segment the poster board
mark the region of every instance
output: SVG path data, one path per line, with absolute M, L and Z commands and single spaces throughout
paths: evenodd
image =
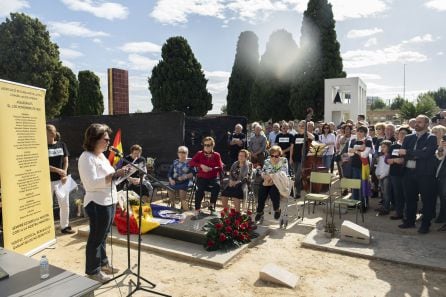
M 0 80 L 0 173 L 2 197 L 2 207 L 4 242 L 4 248 L 27 255 L 34 254 L 55 242 L 55 233 L 49 171 L 48 152 L 46 136 L 45 105 L 45 90 L 31 86 Z

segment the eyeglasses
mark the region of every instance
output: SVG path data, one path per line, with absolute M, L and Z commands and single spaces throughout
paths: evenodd
M 212 147 L 212 144 L 204 144 L 204 147 Z
M 104 141 L 109 142 L 110 142 L 110 139 L 108 138 L 103 138 Z
M 178 154 L 186 154 L 188 152 L 184 151 L 178 151 Z
M 281 156 L 279 155 L 271 155 L 271 158 L 278 158 Z

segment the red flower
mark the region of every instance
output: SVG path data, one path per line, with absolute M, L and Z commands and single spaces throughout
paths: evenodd
M 220 243 L 221 242 L 223 242 L 227 239 L 225 234 L 223 233 L 222 232 L 219 236 Z
M 226 206 L 223 210 L 223 212 L 227 213 L 228 212 L 228 208 Z
M 208 240 L 207 245 L 209 247 L 213 247 L 215 244 L 216 243 L 212 240 Z
M 220 215 L 221 217 L 225 217 L 226 213 L 223 211 L 221 211 Z
M 240 226 L 241 231 L 242 230 L 245 230 L 247 228 L 247 224 L 246 223 L 242 223 Z
M 230 214 L 229 212 L 229 217 L 233 217 L 237 214 L 235 212 L 231 212 Z
M 249 216 L 253 215 L 252 214 L 252 213 L 249 209 L 247 212 L 248 217 Z
M 223 224 L 219 223 L 217 223 L 216 225 L 215 223 L 215 227 L 218 231 L 219 230 L 223 228 Z
M 233 207 L 230 211 L 232 212 L 230 213 L 234 213 L 235 215 L 236 211 Z
M 239 234 L 240 233 L 236 230 L 234 230 L 233 233 L 232 232 L 234 238 L 237 238 Z
M 232 228 L 229 226 L 228 226 L 225 228 L 226 232 L 227 234 L 228 232 L 228 234 L 232 232 Z
M 230 225 L 231 223 L 232 222 L 228 219 L 225 219 L 224 223 L 227 225 Z

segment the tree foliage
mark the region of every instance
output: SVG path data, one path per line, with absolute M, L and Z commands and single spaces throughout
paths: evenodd
M 405 99 L 398 95 L 393 101 L 390 106 L 390 109 L 393 110 L 399 110 L 401 108 L 405 101 Z
M 256 78 L 257 72 L 259 66 L 258 37 L 253 31 L 245 31 L 240 34 L 237 44 L 235 59 L 228 85 L 227 106 L 227 113 L 230 115 L 237 115 L 250 117 L 250 99 L 252 87 Z
M 208 111 L 212 109 L 212 97 L 206 88 L 207 82 L 200 64 L 195 57 L 186 39 L 182 37 L 173 37 L 168 39 L 162 48 L 162 59 L 152 70 L 152 75 L 148 78 L 149 85 L 149 89 L 152 95 L 152 99 L 153 111 L 171 111 L 176 110 L 185 112 L 188 116 L 204 116 Z
M 287 103 L 290 101 L 290 90 L 293 74 L 291 65 L 294 65 L 298 48 L 290 33 L 285 30 L 279 30 L 272 33 L 267 44 L 265 53 L 262 55 L 257 76 L 251 94 L 251 110 L 255 118 L 265 121 L 271 118 L 275 121 L 292 118 L 292 114 Z
M 304 118 L 308 107 L 313 107 L 316 119 L 322 119 L 324 112 L 324 79 L 333 78 L 341 78 L 347 76 L 343 70 L 342 59 L 340 53 L 340 45 L 337 39 L 335 28 L 335 21 L 333 17 L 332 7 L 327 0 L 309 0 L 304 16 L 301 31 L 300 49 L 299 53 L 298 62 L 295 66 L 296 76 L 291 89 L 291 99 L 289 104 L 295 118 Z
M 378 99 L 375 99 L 371 105 L 371 110 L 383 109 L 386 108 L 387 105 L 386 104 L 381 98 L 376 98 Z
M 436 91 L 430 91 L 426 93 L 431 96 L 435 101 L 438 107 L 442 109 L 446 109 L 446 88 L 442 87 L 443 88 L 440 88 Z
M 426 94 L 420 94 L 417 99 L 416 104 L 409 102 L 404 102 L 400 110 L 400 114 L 403 119 L 407 120 L 416 117 L 421 114 L 425 115 L 429 117 L 433 116 L 438 110 L 438 106 L 436 104 L 435 100 L 430 95 Z
M 45 105 L 47 118 L 53 118 L 58 116 L 62 107 L 65 105 L 68 99 L 68 80 L 61 73 L 61 63 L 59 57 L 59 50 L 56 44 L 51 42 L 49 33 L 44 25 L 36 18 L 34 19 L 22 13 L 11 13 L 10 17 L 0 24 L 0 78 L 46 89 Z
M 61 116 L 72 116 L 76 115 L 77 103 L 78 101 L 79 83 L 76 76 L 70 68 L 63 66 L 62 67 L 60 71 L 62 75 L 68 79 L 68 91 L 69 95 L 67 103 L 62 107 L 61 112 Z
M 104 111 L 104 107 L 103 96 L 101 92 L 100 85 L 100 80 L 98 76 L 94 73 L 87 70 L 78 72 L 79 88 L 77 110 L 77 115 L 102 115 Z

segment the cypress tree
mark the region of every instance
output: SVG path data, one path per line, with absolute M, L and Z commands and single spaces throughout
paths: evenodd
M 343 69 L 342 59 L 340 53 L 340 45 L 337 40 L 335 28 L 335 21 L 333 17 L 332 7 L 327 0 L 309 0 L 306 12 L 305 10 L 301 31 L 299 61 L 299 65 L 296 65 L 296 76 L 291 89 L 291 94 L 290 107 L 295 117 L 301 119 L 305 117 L 307 107 L 313 107 L 316 119 L 322 119 L 324 115 L 324 79 L 345 77 L 346 75 Z
M 61 71 L 61 75 L 65 76 L 68 80 L 68 91 L 69 95 L 68 100 L 64 107 L 62 108 L 61 112 L 61 116 L 72 116 L 76 115 L 76 110 L 78 98 L 79 87 L 79 83 L 76 76 L 70 68 L 63 66 L 62 65 Z
M 153 111 L 171 111 L 175 110 L 184 112 L 190 116 L 204 116 L 208 111 L 212 109 L 212 97 L 206 88 L 207 82 L 200 64 L 195 57 L 186 39 L 182 37 L 173 37 L 168 39 L 162 48 L 162 59 L 152 70 L 152 75 L 148 78 L 149 85 L 149 89 L 152 95 L 152 99 Z
M 252 87 L 256 77 L 259 64 L 258 43 L 258 37 L 253 31 L 245 31 L 240 34 L 237 44 L 235 59 L 228 85 L 227 106 L 227 115 L 234 115 L 250 117 L 250 99 Z
M 251 98 L 251 109 L 254 115 L 255 119 L 260 119 L 265 121 L 271 118 L 275 121 L 285 119 L 287 120 L 293 118 L 288 103 L 290 100 L 290 85 L 292 81 L 292 72 L 296 57 L 298 48 L 290 33 L 285 30 L 279 30 L 272 33 L 267 44 L 265 53 L 262 55 L 257 76 L 252 89 Z
M 94 73 L 87 70 L 78 72 L 79 88 L 77 110 L 77 115 L 102 115 L 104 111 L 104 107 L 103 96 L 100 89 L 100 80 L 98 76 Z

